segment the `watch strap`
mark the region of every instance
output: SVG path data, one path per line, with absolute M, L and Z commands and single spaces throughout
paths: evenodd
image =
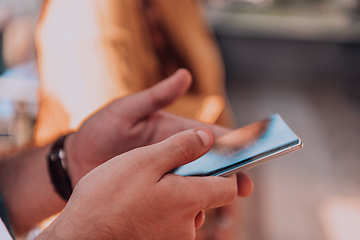
M 72 188 L 71 181 L 67 172 L 64 168 L 62 164 L 63 159 L 67 156 L 65 152 L 64 147 L 65 140 L 68 135 L 64 135 L 57 140 L 53 145 L 49 154 L 47 158 L 49 174 L 53 185 L 57 193 L 66 201 L 68 201 L 72 193 Z

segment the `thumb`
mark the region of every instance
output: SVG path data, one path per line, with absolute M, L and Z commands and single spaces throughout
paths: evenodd
M 156 171 L 156 176 L 161 178 L 165 174 L 173 169 L 193 161 L 200 157 L 204 154 L 209 151 L 213 144 L 215 138 L 213 133 L 209 129 L 205 128 L 197 128 L 178 133 L 167 139 L 159 143 L 143 148 L 146 158 L 141 159 L 140 161 L 147 161 L 139 164 L 145 164 L 150 167 L 147 168 L 153 176 Z
M 113 110 L 122 116 L 124 116 L 131 121 L 136 121 L 170 104 L 183 95 L 187 91 L 191 84 L 192 79 L 191 75 L 189 71 L 185 69 L 179 69 L 171 76 L 152 87 L 146 90 L 130 96 L 126 97 L 126 108 L 119 107 L 120 104 L 122 104 L 124 99 L 120 99 L 114 102 Z

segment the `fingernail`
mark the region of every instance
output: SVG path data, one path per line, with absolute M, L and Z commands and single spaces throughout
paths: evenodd
M 204 146 L 204 147 L 208 147 L 206 146 L 210 145 L 211 140 L 209 134 L 206 132 L 202 130 L 199 130 L 195 132 L 197 133 L 197 134 L 201 139 Z

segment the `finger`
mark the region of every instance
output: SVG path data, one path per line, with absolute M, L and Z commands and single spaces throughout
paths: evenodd
M 149 146 L 144 148 L 144 154 L 148 157 L 138 160 L 144 162 L 138 164 L 147 164 L 149 167 L 149 171 L 153 174 L 154 170 L 161 175 L 158 175 L 161 177 L 168 172 L 178 167 L 188 163 L 197 159 L 210 150 L 214 142 L 214 136 L 210 129 L 202 128 L 197 128 L 178 133 L 167 139 L 157 144 Z
M 190 72 L 185 69 L 180 69 L 172 75 L 149 89 L 133 95 L 126 98 L 126 105 L 129 107 L 123 108 L 117 107 L 117 111 L 121 110 L 120 115 L 125 116 L 132 121 L 136 121 L 172 103 L 181 96 L 187 91 L 191 84 L 192 78 Z M 121 99 L 119 102 L 122 103 Z M 114 107 L 116 108 L 116 103 Z
M 252 193 L 253 189 L 253 182 L 251 178 L 247 175 L 243 173 L 239 172 L 241 173 L 237 173 L 237 182 L 238 192 L 238 196 L 243 197 L 247 197 Z
M 200 211 L 195 218 L 195 227 L 196 231 L 198 229 L 204 224 L 205 220 L 205 215 L 204 211 Z
M 229 177 L 217 177 L 213 176 L 207 177 L 187 177 L 188 182 L 188 187 L 189 191 L 193 193 L 192 196 L 193 197 L 192 201 L 200 205 L 193 204 L 200 209 L 197 210 L 203 210 L 227 205 L 233 202 L 237 194 L 236 178 L 234 175 Z

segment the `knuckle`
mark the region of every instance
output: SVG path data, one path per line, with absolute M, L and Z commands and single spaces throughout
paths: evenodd
M 197 150 L 196 145 L 194 142 L 189 139 L 185 138 L 181 138 L 179 142 L 178 140 L 175 144 L 175 148 L 178 152 L 178 153 L 182 155 L 184 159 L 188 160 L 189 159 L 195 158 L 197 154 Z
M 230 182 L 226 180 L 222 186 L 222 187 L 219 186 L 217 187 L 218 189 L 214 191 L 212 198 L 214 202 L 213 203 L 218 206 L 222 206 L 227 205 L 231 203 L 236 199 L 237 195 L 237 188 L 236 184 Z

